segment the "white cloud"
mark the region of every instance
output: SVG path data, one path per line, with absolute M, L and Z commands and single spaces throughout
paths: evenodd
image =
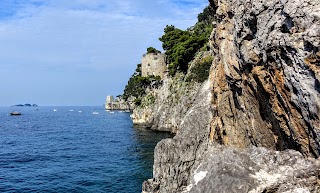
M 0 48 L 0 65 L 12 62 L 23 65 L 58 65 L 92 66 L 125 65 L 131 61 L 135 57 L 145 48 L 141 47 L 147 43 L 151 46 L 156 43 L 159 48 L 160 44 L 157 39 L 161 36 L 162 30 L 166 24 L 173 24 L 182 28 L 186 28 L 196 21 L 195 13 L 199 13 L 206 3 L 207 4 L 205 0 L 201 3 L 197 2 L 198 7 L 194 7 L 190 8 L 187 3 L 184 7 L 182 3 L 176 4 L 171 1 L 151 1 L 143 0 L 135 2 L 126 0 L 119 1 L 87 0 L 76 0 L 72 1 L 60 0 L 55 0 L 38 6 L 31 3 L 26 5 L 11 19 L 0 22 L 0 44 L 5 46 Z M 39 3 L 42 1 L 31 1 Z
M 90 76 L 95 76 L 93 70 L 105 75 L 104 79 L 91 83 L 99 85 L 100 81 L 117 83 L 110 86 L 106 85 L 105 90 L 113 90 L 117 94 L 121 93 L 126 82 L 135 69 L 135 65 L 141 61 L 141 57 L 147 47 L 153 46 L 161 50 L 161 43 L 158 39 L 163 33 L 164 25 L 173 25 L 185 29 L 195 23 L 197 14 L 208 4 L 207 0 L 160 0 L 156 1 L 142 0 L 135 1 L 129 0 L 40 0 L 22 0 L 17 4 L 12 4 L 18 1 L 2 0 L 0 6 L 8 11 L 0 15 L 0 81 L 5 81 L 3 73 L 17 71 L 20 75 L 27 70 L 30 76 L 33 71 L 51 73 L 65 71 L 78 71 L 81 75 L 83 71 L 90 71 Z M 34 88 L 34 97 L 47 86 L 43 83 Z M 66 72 L 63 76 L 65 82 L 69 81 Z M 44 75 L 40 80 L 50 82 Z M 84 89 L 93 89 L 91 85 Z M 80 94 L 73 91 L 75 97 Z M 0 89 L 5 89 L 10 86 L 0 87 Z M 1 102 L 7 100 L 0 97 Z M 61 88 L 61 84 L 54 87 Z M 17 82 L 16 85 L 24 85 Z M 97 89 L 101 90 L 101 84 Z M 66 87 L 66 92 L 70 89 Z

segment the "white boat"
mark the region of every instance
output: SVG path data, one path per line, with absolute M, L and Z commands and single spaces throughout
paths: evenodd
M 82 111 L 77 111 L 80 113 L 82 113 Z
M 75 110 L 72 109 L 68 111 L 72 112 Z
M 52 110 L 55 112 L 58 110 L 54 109 Z
M 100 113 L 98 112 L 94 112 L 91 114 L 97 115 Z
M 114 111 L 110 111 L 110 113 L 114 113 Z
M 16 116 L 21 115 L 21 113 L 17 111 L 13 111 L 15 112 L 11 112 L 10 115 L 12 116 Z

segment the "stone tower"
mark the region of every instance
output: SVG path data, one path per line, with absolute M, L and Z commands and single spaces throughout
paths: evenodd
M 124 111 L 126 110 L 130 110 L 130 105 L 120 97 L 119 99 L 118 96 L 115 100 L 113 96 L 107 96 L 105 105 L 105 109 L 108 110 L 120 110 Z
M 106 101 L 106 103 L 112 103 L 114 100 L 113 96 L 107 96 Z
M 142 60 L 141 68 L 142 74 L 143 77 L 151 75 L 158 76 L 159 76 L 162 78 L 163 78 L 166 71 L 167 71 L 166 60 L 165 55 L 160 53 L 149 53 L 143 55 Z
M 113 96 L 107 96 L 106 99 L 105 108 L 109 110 L 109 109 L 113 109 L 113 104 L 114 100 Z

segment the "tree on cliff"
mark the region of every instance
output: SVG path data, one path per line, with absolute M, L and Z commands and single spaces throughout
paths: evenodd
M 163 42 L 162 46 L 165 51 L 169 64 L 168 66 L 169 70 L 169 74 L 173 76 L 177 71 L 180 71 L 186 73 L 188 69 L 188 64 L 193 58 L 196 52 L 207 42 L 206 37 L 191 33 L 190 31 L 184 31 L 175 27 L 171 25 L 169 27 L 168 24 L 164 30 L 164 35 L 158 39 Z
M 160 77 L 151 76 L 143 77 L 141 75 L 141 64 L 137 64 L 137 67 L 134 74 L 132 75 L 127 84 L 124 90 L 124 94 L 122 96 L 124 100 L 127 100 L 131 96 L 136 98 L 136 100 L 134 101 L 138 102 L 140 98 L 144 95 L 147 88 L 151 86 L 152 82 L 161 80 L 160 79 Z
M 165 52 L 168 61 L 169 75 L 174 76 L 176 72 L 181 71 L 179 72 L 187 73 L 188 69 L 188 64 L 194 57 L 197 52 L 207 43 L 213 28 L 212 22 L 215 18 L 214 17 L 216 11 L 216 7 L 213 1 L 210 1 L 210 5 L 205 8 L 202 13 L 198 14 L 198 22 L 192 27 L 187 30 L 183 30 L 179 29 L 172 25 L 167 25 L 164 31 L 164 35 L 158 39 L 163 43 L 162 46 Z
M 162 53 L 160 51 L 153 47 L 148 47 L 147 50 L 147 54 L 153 53 L 155 54 Z
M 214 19 L 214 15 L 216 8 L 214 4 L 213 0 L 209 0 L 210 5 L 203 10 L 203 12 L 198 15 L 198 22 L 192 27 L 186 30 L 179 29 L 172 25 L 168 25 L 165 27 L 163 36 L 158 39 L 162 42 L 162 46 L 165 52 L 166 57 L 168 66 L 169 73 L 172 77 L 178 72 L 182 72 L 186 74 L 188 70 L 188 67 L 190 60 L 191 62 L 195 55 L 200 49 L 207 49 L 206 45 L 213 28 L 212 23 Z M 145 90 L 152 85 L 155 81 L 159 81 L 161 78 L 152 76 L 146 77 L 141 77 L 141 64 L 138 64 L 135 72 L 129 80 L 126 86 L 124 92 L 123 97 L 126 101 L 130 96 L 134 97 L 139 101 L 138 99 L 145 95 Z M 203 81 L 200 76 L 208 73 L 208 65 L 199 65 L 199 68 L 194 69 L 193 72 L 194 76 L 188 78 L 193 81 Z M 153 47 L 147 47 L 147 53 L 159 53 L 161 52 Z
M 202 22 L 206 24 L 206 25 L 210 25 L 213 21 L 215 19 L 216 11 L 217 7 L 213 1 L 213 0 L 208 1 L 210 2 L 209 6 L 205 7 L 202 13 L 198 14 L 198 22 Z

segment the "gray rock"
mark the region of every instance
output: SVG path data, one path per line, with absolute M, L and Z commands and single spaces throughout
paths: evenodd
M 142 99 L 142 106 L 135 108 L 131 117 L 135 126 L 140 127 L 145 127 L 149 128 L 153 130 L 173 132 L 171 133 L 177 133 L 186 115 L 191 108 L 194 104 L 196 100 L 197 94 L 201 90 L 202 84 L 194 82 L 186 82 L 185 79 L 188 75 L 186 76 L 183 74 L 178 74 L 174 77 L 168 77 L 164 79 L 161 87 L 155 89 L 151 89 L 147 91 L 147 95 Z M 212 54 L 211 52 L 199 52 L 194 61 L 189 65 L 193 66 L 197 61 L 202 59 L 202 58 Z M 207 84 L 208 91 L 210 89 Z
M 233 193 L 284 192 L 311 192 L 316 193 L 320 192 L 320 181 L 319 177 L 320 171 L 320 160 L 312 159 L 305 159 L 299 152 L 291 150 L 287 150 L 283 152 L 274 151 L 263 148 L 252 147 L 247 149 L 239 149 L 220 146 L 221 147 L 212 148 L 208 156 L 197 168 L 192 174 L 192 183 L 188 186 L 184 192 L 195 193 L 205 193 L 203 192 L 220 193 L 224 192 Z
M 202 158 L 207 149 L 210 142 L 208 137 L 210 129 L 209 126 L 212 116 L 211 102 L 211 95 L 210 88 L 211 82 L 207 81 L 202 86 L 196 96 L 193 105 L 185 115 L 184 118 L 179 127 L 181 128 L 173 139 L 165 139 L 158 143 L 155 149 L 155 156 L 153 172 L 154 179 L 146 181 L 143 185 L 143 192 L 178 192 L 183 190 L 189 183 L 190 174 L 196 168 L 193 166 L 200 164 Z
M 150 122 L 150 127 L 160 127 L 167 124 L 158 124 L 174 117 L 180 117 L 171 121 L 167 128 L 177 134 L 174 138 L 161 141 L 155 149 L 154 178 L 145 182 L 143 188 L 144 192 L 174 193 L 179 192 L 253 192 L 319 192 L 319 161 L 307 157 L 319 157 L 320 153 L 320 11 L 320 0 L 215 0 L 217 8 L 215 28 L 210 38 L 210 43 L 214 58 L 210 74 L 210 80 L 196 89 L 191 89 L 193 102 L 190 107 L 185 108 L 186 104 L 180 102 L 172 109 L 172 103 L 160 110 L 156 109 L 151 110 L 155 115 Z M 166 96 L 166 99 L 176 95 L 175 91 L 186 87 L 178 87 L 184 84 L 182 79 L 178 85 L 173 84 L 158 97 Z M 276 152 L 273 150 L 282 150 L 292 149 L 297 151 Z M 198 175 L 202 180 L 195 180 L 194 175 Z M 228 147 L 215 147 L 217 143 Z M 252 148 L 252 146 L 264 147 L 270 149 L 258 148 Z M 161 112 L 167 115 L 162 117 Z

